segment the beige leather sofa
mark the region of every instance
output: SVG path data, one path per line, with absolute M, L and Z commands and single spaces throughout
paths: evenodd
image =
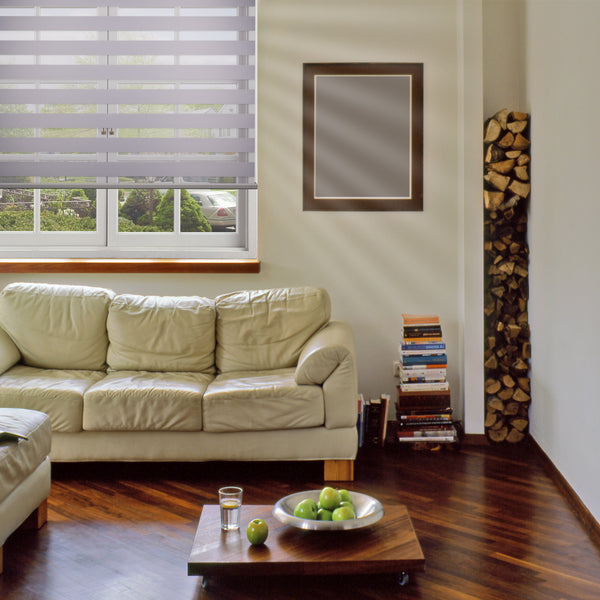
M 325 479 L 352 479 L 353 460 L 356 454 L 357 377 L 352 332 L 346 322 L 330 320 L 330 301 L 325 289 L 307 287 L 235 292 L 212 299 L 201 297 L 166 297 L 117 294 L 107 289 L 79 286 L 13 283 L 0 292 L 0 407 L 30 408 L 49 414 L 52 425 L 51 461 L 96 461 L 325 460 Z

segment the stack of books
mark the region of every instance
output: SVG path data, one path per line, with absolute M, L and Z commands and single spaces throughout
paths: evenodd
M 359 394 L 358 403 L 358 418 L 357 423 L 359 447 L 365 446 L 384 446 L 386 441 L 389 409 L 391 402 L 391 396 L 388 394 L 381 394 L 380 398 L 365 400 L 363 394 Z
M 416 443 L 420 442 L 431 443 L 454 443 L 460 441 L 458 432 L 452 418 L 450 390 L 414 392 L 403 392 L 398 385 L 398 398 L 396 404 L 397 430 L 397 440 L 402 443 Z
M 400 365 L 400 390 L 405 391 L 447 391 L 449 388 L 447 380 L 447 362 L 446 345 L 443 340 L 439 317 L 435 315 L 416 315 L 402 314 L 401 334 L 402 340 L 399 347 Z

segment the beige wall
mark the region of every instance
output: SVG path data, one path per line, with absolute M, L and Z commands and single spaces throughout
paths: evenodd
M 532 381 L 531 433 L 595 517 L 600 522 L 600 478 L 598 474 L 600 403 L 598 399 L 598 380 L 600 316 L 596 301 L 600 293 L 599 240 L 600 204 L 597 199 L 598 139 L 600 132 L 598 60 L 600 49 L 597 25 L 600 20 L 600 3 L 593 0 L 484 0 L 484 102 L 487 117 L 502 107 L 531 112 L 532 189 L 529 208 L 530 290 L 529 312 L 532 335 L 531 377 Z
M 484 118 L 489 118 L 503 108 L 525 111 L 525 98 L 526 88 L 524 63 L 525 41 L 525 5 L 523 0 L 484 0 L 483 7 L 484 25 L 483 46 Z
M 598 307 L 600 292 L 600 253 L 598 185 L 600 118 L 598 107 L 600 80 L 598 75 L 600 3 L 586 0 L 544 2 L 526 1 L 526 58 L 527 102 L 532 115 L 532 199 L 530 211 L 532 365 L 533 406 L 532 433 L 596 518 L 600 522 L 600 478 L 598 469 L 600 408 L 598 385 L 600 314 Z
M 151 294 L 201 294 L 210 296 L 235 289 L 295 285 L 320 285 L 330 290 L 334 316 L 349 320 L 354 329 L 358 348 L 360 391 L 369 396 L 394 392 L 396 380 L 392 377 L 392 363 L 397 353 L 401 312 L 434 312 L 440 314 L 448 344 L 450 377 L 458 416 L 462 415 L 463 379 L 478 381 L 481 361 L 477 362 L 480 340 L 476 333 L 481 319 L 480 286 L 472 295 L 464 292 L 479 276 L 480 240 L 465 242 L 465 194 L 473 196 L 467 181 L 480 180 L 480 168 L 464 166 L 465 136 L 480 149 L 480 103 L 474 114 L 463 116 L 465 74 L 461 47 L 463 2 L 444 0 L 258 0 L 258 96 L 259 252 L 263 267 L 259 275 L 58 275 L 0 276 L 0 285 L 20 279 L 100 285 L 123 291 Z M 424 211 L 404 213 L 302 212 L 302 63 L 329 61 L 424 62 Z M 465 311 L 476 325 L 473 348 L 477 369 L 464 363 L 462 347 Z M 480 75 L 476 71 L 481 49 L 474 36 L 475 68 L 471 58 L 466 65 L 468 85 L 481 96 Z M 469 402 L 474 406 L 472 431 L 481 431 L 481 386 L 473 385 Z M 475 266 L 465 283 L 464 266 L 468 263 Z M 480 9 L 480 0 L 466 0 L 465 5 Z M 481 22 L 467 25 L 480 35 Z M 475 191 L 475 205 L 480 204 L 478 187 Z

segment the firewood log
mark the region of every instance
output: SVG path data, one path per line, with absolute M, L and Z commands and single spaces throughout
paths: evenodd
M 494 430 L 490 429 L 487 433 L 490 439 L 495 442 L 501 442 L 507 439 L 508 432 L 508 428 L 505 426 L 498 430 Z
M 515 111 L 509 112 L 509 116 L 511 120 L 519 121 L 528 120 L 529 115 L 527 113 Z
M 521 150 L 524 148 L 516 147 L 514 144 L 515 140 L 515 136 L 510 132 L 506 132 L 503 136 L 497 143 L 499 147 L 504 149 L 506 148 L 521 149 Z
M 484 295 L 485 341 L 484 360 L 486 409 L 485 428 L 489 441 L 515 443 L 524 439 L 529 425 L 528 411 L 531 400 L 531 387 L 528 375 L 531 348 L 527 306 L 529 291 L 527 228 L 527 203 L 531 190 L 529 163 L 529 116 L 525 113 L 503 109 L 486 122 L 484 130 L 484 219 L 485 291 Z
M 514 167 L 514 170 L 516 177 L 522 181 L 527 181 L 529 180 L 529 176 L 527 166 L 523 165 L 525 166 L 518 166 Z
M 529 123 L 525 120 L 520 120 L 522 121 L 514 121 L 510 123 L 507 124 L 507 126 L 508 130 L 514 134 L 520 133 L 524 131 Z
M 517 402 L 523 403 L 524 402 L 528 402 L 531 398 L 529 395 L 520 388 L 517 388 L 512 395 L 512 399 L 516 401 Z
M 494 412 L 488 412 L 485 419 L 485 423 L 484 424 L 486 428 L 491 428 L 495 425 L 498 420 L 498 415 Z
M 488 409 L 492 411 L 499 412 L 501 412 L 505 409 L 504 404 L 501 400 L 496 397 L 492 396 L 488 401 Z
M 504 192 L 511 181 L 511 179 L 507 176 L 502 175 L 494 171 L 491 171 L 484 176 L 484 180 L 496 189 Z M 515 193 L 519 193 L 514 190 L 513 191 Z
M 486 210 L 492 211 L 497 209 L 504 201 L 504 194 L 502 191 L 498 191 L 484 190 L 484 206 Z
M 503 161 L 488 163 L 487 168 L 492 170 L 498 173 L 506 175 L 508 173 L 515 167 L 515 159 L 509 159 Z
M 505 403 L 505 405 L 503 409 L 503 414 L 507 416 L 514 416 L 518 414 L 519 408 L 519 403 L 510 401 Z
M 485 153 L 484 160 L 485 163 L 492 163 L 502 161 L 505 157 L 505 152 L 500 148 L 494 144 L 489 144 Z M 520 154 L 520 151 L 510 151 L 519 154 Z M 517 155 L 510 158 L 517 159 Z
M 485 386 L 485 390 L 487 394 L 493 395 L 501 389 L 501 384 L 499 381 L 490 379 L 486 381 Z
M 493 118 L 489 120 L 485 129 L 484 142 L 488 143 L 493 142 L 497 140 L 502 130 L 502 128 L 496 119 Z
M 509 375 L 508 374 L 504 376 L 503 375 L 502 382 L 507 388 L 513 388 L 516 384 L 515 380 Z
M 530 190 L 530 184 L 519 181 L 515 179 L 509 182 L 511 184 L 507 184 L 509 189 L 515 194 L 516 194 L 522 198 L 527 198 L 529 194 Z M 506 185 L 502 190 L 503 192 L 506 188 Z
M 511 144 L 512 149 L 519 150 L 524 150 L 528 149 L 530 145 L 530 141 L 523 136 L 522 134 L 518 133 L 514 138 Z
M 508 433 L 506 437 L 506 441 L 510 443 L 516 443 L 522 441 L 525 437 L 524 433 L 520 432 L 517 430 L 513 428 Z
M 522 418 L 516 418 L 511 420 L 510 423 L 512 427 L 516 429 L 520 432 L 522 432 L 526 429 L 529 424 L 528 420 L 521 417 Z

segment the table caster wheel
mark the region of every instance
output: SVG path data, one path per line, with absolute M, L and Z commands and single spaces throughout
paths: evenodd
M 202 579 L 202 583 L 201 585 L 203 590 L 207 590 L 209 587 L 210 581 L 208 577 L 207 576 L 203 576 Z
M 405 572 L 401 572 L 398 576 L 398 584 L 401 586 L 405 586 L 409 583 L 410 577 L 409 578 L 409 573 Z

